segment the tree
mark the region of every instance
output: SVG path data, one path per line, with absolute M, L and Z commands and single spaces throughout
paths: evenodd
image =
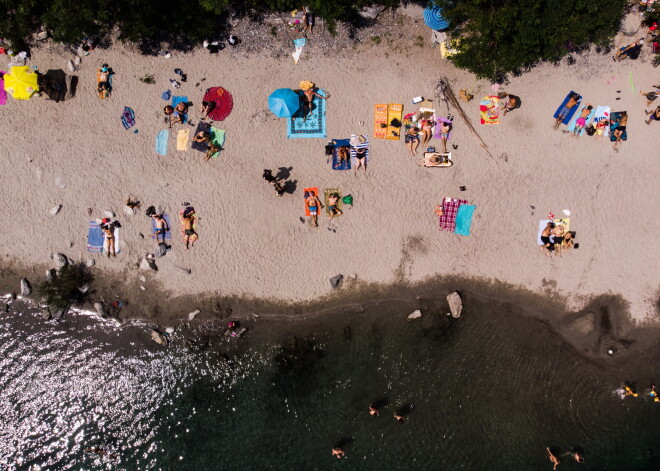
M 443 15 L 449 20 L 452 35 L 459 38 L 458 53 L 450 58 L 457 66 L 469 70 L 479 77 L 495 80 L 509 73 L 518 73 L 543 61 L 557 62 L 563 57 L 592 43 L 602 46 L 608 45 L 617 30 L 627 4 L 625 0 L 434 0 L 443 10 Z

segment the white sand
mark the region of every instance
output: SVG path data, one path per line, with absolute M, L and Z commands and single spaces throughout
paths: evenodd
M 574 67 L 545 65 L 513 80 L 505 89 L 522 98 L 522 108 L 502 118 L 500 126 L 480 126 L 478 108 L 481 96 L 492 93 L 490 85 L 441 61 L 437 49 L 408 47 L 408 52 L 392 52 L 384 43 L 363 45 L 356 56 L 326 57 L 306 50 L 296 67 L 290 57 L 231 58 L 229 50 L 212 57 L 204 49 L 169 59 L 142 56 L 118 46 L 84 57 L 76 98 L 59 104 L 36 97 L 26 102 L 10 99 L 0 110 L 3 126 L 0 198 L 3 220 L 0 230 L 4 259 L 15 257 L 30 264 L 48 263 L 51 252 L 61 251 L 76 259 L 97 258 L 97 267 L 137 280 L 136 259 L 154 248 L 153 240 L 138 235 L 150 233 L 150 221 L 142 214 L 126 217 L 122 205 L 129 193 L 148 205 L 161 205 L 171 214 L 174 228 L 173 251 L 158 262 L 159 272 L 151 275 L 173 294 L 212 293 L 308 300 L 330 292 L 328 278 L 340 272 L 366 282 L 418 281 L 434 275 L 462 275 L 522 285 L 534 291 L 567 295 L 571 307 L 580 308 L 595 294 L 622 295 L 630 304 L 630 314 L 636 319 L 655 319 L 660 272 L 655 241 L 659 233 L 658 150 L 659 123 L 644 124 L 645 101 L 638 93 L 659 80 L 648 59 L 614 64 L 609 56 L 579 56 Z M 448 75 L 455 90 L 470 87 L 476 99 L 463 107 L 498 162 L 486 156 L 458 116 L 452 138 L 454 166 L 448 170 L 419 168 L 401 142 L 372 139 L 371 160 L 367 176 L 332 170 L 324 154 L 325 139 L 286 139 L 286 122 L 267 112 L 267 97 L 276 87 L 297 87 L 299 80 L 311 80 L 333 93 L 328 102 L 328 138 L 347 138 L 353 133 L 372 133 L 374 103 L 404 102 L 404 113 L 415 110 L 410 98 L 419 95 L 432 98 L 436 78 Z M 223 86 L 234 95 L 234 111 L 219 127 L 227 131 L 226 150 L 218 160 L 204 163 L 202 152 L 176 152 L 173 132 L 166 158 L 155 154 L 155 134 L 164 127 L 161 94 L 178 66 L 188 74 L 188 81 L 178 92 L 198 104 L 206 86 Z M 584 136 L 578 139 L 553 130 L 553 113 L 570 89 L 583 94 L 585 103 L 610 105 L 613 111 L 628 110 L 628 139 L 617 154 L 609 141 Z M 304 214 L 303 187 L 337 188 L 354 196 L 355 206 L 331 224 L 322 216 L 318 230 L 298 221 Z M 115 261 L 86 253 L 87 208 L 94 208 L 93 217 L 101 217 L 104 209 L 114 210 L 122 224 L 123 251 Z M 581 249 L 549 260 L 535 243 L 538 220 L 568 208 Z M 439 231 L 434 209 L 444 196 L 462 197 L 477 205 L 470 238 Z M 186 252 L 176 224 L 181 202 L 191 202 L 200 215 L 198 245 Z M 279 199 L 261 177 L 264 168 L 292 167 L 291 179 L 297 181 L 296 193 Z M 95 69 L 105 61 L 116 71 L 112 98 L 101 102 L 95 92 Z M 69 56 L 36 49 L 32 62 L 42 71 L 65 67 Z M 138 134 L 124 130 L 119 119 L 125 105 L 135 109 Z M 157 85 L 143 84 L 137 79 L 147 73 L 155 75 Z M 56 203 L 64 206 L 57 216 L 47 214 Z M 193 269 L 190 277 L 174 269 L 174 265 Z M 438 113 L 447 115 L 446 104 L 437 102 Z M 63 190 L 55 183 L 59 177 L 68 184 Z M 632 93 L 628 75 L 631 71 L 636 91 Z

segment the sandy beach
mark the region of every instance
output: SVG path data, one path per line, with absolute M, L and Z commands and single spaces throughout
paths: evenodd
M 556 296 L 562 307 L 579 310 L 600 294 L 622 296 L 632 320 L 657 322 L 660 270 L 653 239 L 660 230 L 656 212 L 660 204 L 658 154 L 659 123 L 645 124 L 646 100 L 638 94 L 659 81 L 648 54 L 635 61 L 613 62 L 609 54 L 574 54 L 575 64 L 542 65 L 500 87 L 522 99 L 522 107 L 502 117 L 499 125 L 479 125 L 479 101 L 493 92 L 490 82 L 478 80 L 441 59 L 422 21 L 402 17 L 402 37 L 369 40 L 345 50 L 314 46 L 314 36 L 296 66 L 290 55 L 225 49 L 215 56 L 200 47 L 189 53 L 172 52 L 172 58 L 146 56 L 120 43 L 82 58 L 76 97 L 59 103 L 35 97 L 26 102 L 10 99 L 0 110 L 4 125 L 0 169 L 4 177 L 0 187 L 2 262 L 5 266 L 49 266 L 52 252 L 61 252 L 76 260 L 96 259 L 95 269 L 137 286 L 142 274 L 172 297 L 187 295 L 229 295 L 297 302 L 311 300 L 367 283 L 419 282 L 434 276 L 460 276 L 523 287 L 533 292 Z M 373 106 L 378 103 L 403 103 L 405 114 L 418 108 L 410 102 L 416 95 L 431 99 L 439 116 L 456 115 L 451 141 L 454 165 L 446 170 L 418 167 L 402 141 L 373 139 Z M 220 157 L 205 163 L 201 151 L 176 151 L 176 132 L 172 132 L 166 157 L 155 154 L 156 135 L 164 128 L 162 91 L 187 96 L 197 107 L 206 88 L 221 85 L 233 95 L 234 107 L 228 118 L 213 125 L 226 131 L 226 146 Z M 301 80 L 310 80 L 332 94 L 327 101 L 327 139 L 286 139 L 286 122 L 268 111 L 267 97 L 275 88 L 296 88 Z M 583 102 L 629 112 L 628 139 L 616 152 L 608 140 L 585 136 L 577 138 L 553 129 L 553 113 L 571 89 L 583 95 Z M 370 135 L 371 147 L 367 175 L 332 170 L 323 149 L 328 140 L 363 133 Z M 354 197 L 354 206 L 332 222 L 321 216 L 319 229 L 299 220 L 304 216 L 303 187 L 339 188 Z M 567 209 L 581 248 L 549 259 L 536 244 L 538 222 L 552 212 L 560 218 Z M 103 217 L 103 210 L 113 210 L 121 224 L 121 252 L 114 260 L 86 252 L 88 221 Z M 144 208 L 159 205 L 173 218 L 172 251 L 157 261 L 158 272 L 138 270 L 139 258 L 155 250 Z M 440 231 L 434 209 L 446 196 L 466 199 L 477 206 L 469 238 Z M 494 158 L 484 152 L 456 111 L 434 97 L 437 79 L 447 77 L 454 91 L 467 87 L 476 98 L 462 107 Z M 178 227 L 177 215 L 185 201 L 195 206 L 199 216 L 197 245 L 186 252 Z M 41 70 L 64 69 L 72 55 L 55 46 L 33 49 L 30 63 Z M 263 169 L 286 169 L 295 191 L 278 198 L 261 176 Z M 115 71 L 111 98 L 99 101 L 96 91 L 96 69 L 105 62 Z M 125 216 L 123 206 L 128 194 L 144 203 L 138 215 Z M 126 131 L 119 120 L 125 105 L 135 110 L 136 127 Z M 169 85 L 175 68 L 181 68 L 189 78 L 177 91 Z M 340 289 L 332 292 L 328 278 L 341 273 L 347 278 Z M 151 73 L 157 82 L 151 86 L 138 80 Z M 48 214 L 54 205 L 63 205 L 57 216 Z M 194 126 L 176 125 L 173 130 L 189 128 L 192 136 Z M 192 270 L 188 276 L 176 267 Z M 190 113 L 196 126 L 198 113 Z

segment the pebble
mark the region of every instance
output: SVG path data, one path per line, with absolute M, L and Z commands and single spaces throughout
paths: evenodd
M 57 205 L 53 207 L 49 212 L 51 216 L 57 215 L 62 207 L 62 205 Z
M 106 218 L 113 218 L 115 217 L 115 213 L 113 211 L 109 210 L 104 210 L 104 214 Z
M 191 322 L 198 314 L 200 314 L 201 311 L 198 309 L 188 314 L 188 318 Z
M 420 309 L 414 311 L 407 316 L 407 320 L 412 320 L 417 319 L 422 317 L 422 313 Z

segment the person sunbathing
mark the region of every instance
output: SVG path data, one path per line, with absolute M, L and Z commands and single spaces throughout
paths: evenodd
M 184 236 L 185 248 L 188 249 L 189 245 L 193 246 L 198 237 L 194 229 L 195 219 L 196 219 L 195 210 L 185 212 L 182 216 L 184 227 Z
M 325 100 L 330 96 L 327 93 L 325 97 L 321 95 L 316 92 L 316 88 L 313 86 L 304 91 L 302 98 L 302 106 L 303 120 L 306 121 L 307 117 L 312 111 L 314 96 Z
M 551 242 L 550 237 L 552 231 L 555 227 L 555 224 L 551 221 L 549 221 L 546 226 L 546 227 L 541 234 L 542 249 L 546 254 L 549 257 L 554 249 L 554 244 Z
M 616 139 L 613 146 L 614 150 L 618 150 L 617 146 L 622 140 L 623 133 L 626 131 L 627 122 L 628 116 L 626 111 L 622 112 L 622 116 L 617 119 L 616 127 L 614 130 L 613 135 Z
M 597 138 L 600 142 L 602 136 L 606 131 L 610 124 L 609 120 L 600 120 L 596 125 L 596 130 Z
M 629 57 L 632 59 L 637 59 L 644 43 L 644 39 L 640 37 L 640 39 L 626 46 L 620 48 L 613 57 L 614 62 L 619 61 Z
M 193 141 L 196 142 L 203 143 L 210 142 L 211 140 L 211 133 L 202 131 L 200 131 L 193 137 Z
M 339 216 L 344 213 L 338 208 L 339 196 L 337 193 L 333 193 L 328 196 L 328 205 L 327 209 L 328 213 L 328 218 L 332 220 L 335 216 Z
M 217 153 L 221 151 L 223 149 L 218 145 L 213 143 L 209 143 L 208 146 L 205 156 L 205 161 L 207 161 Z
M 208 116 L 210 112 L 214 109 L 215 105 L 215 102 L 211 101 L 202 101 L 200 109 L 200 116 L 201 120 L 205 120 Z
M 356 175 L 359 168 L 362 167 L 366 177 L 366 163 L 367 149 L 363 147 L 355 148 L 355 163 L 354 170 Z M 362 138 L 362 136 L 359 137 Z
M 408 149 L 411 155 L 415 155 L 420 142 L 419 135 L 419 129 L 413 126 L 406 133 L 405 138 L 405 142 Z
M 349 147 L 347 146 L 342 146 L 337 149 L 337 154 L 339 161 L 340 166 L 346 165 L 349 159 L 350 155 Z
M 422 137 L 423 135 L 422 143 L 423 149 L 427 146 L 432 136 L 433 131 L 433 127 L 435 123 L 432 119 L 428 119 L 422 120 L 421 125 L 422 123 Z
M 153 237 L 158 241 L 159 236 L 162 236 L 162 241 L 164 244 L 165 240 L 166 233 L 169 229 L 169 228 L 165 219 L 161 214 L 155 214 L 151 216 L 155 223 L 155 231 Z
M 521 101 L 519 97 L 514 95 L 509 94 L 507 102 L 505 104 L 504 109 L 503 116 L 507 114 L 509 111 L 513 111 L 515 109 L 520 108 L 521 104 Z
M 658 106 L 655 110 L 651 110 L 645 112 L 647 116 L 650 115 L 649 119 L 645 121 L 648 126 L 652 120 L 659 121 L 660 121 L 660 106 Z
M 114 223 L 105 223 L 101 228 L 105 238 L 107 242 L 107 257 L 110 258 L 110 256 L 116 257 L 115 246 L 115 239 L 114 235 L 115 225 Z
M 307 205 L 314 227 L 318 227 L 318 213 L 319 207 L 324 208 L 320 201 L 316 195 L 313 191 L 309 191 L 305 193 L 305 204 Z
M 572 109 L 576 106 L 581 98 L 581 96 L 576 93 L 572 93 L 569 98 L 567 102 L 561 109 L 558 114 L 554 127 L 554 129 L 558 129 L 559 125 L 563 122 L 570 113 Z
M 580 117 L 577 118 L 574 130 L 574 135 L 579 136 L 580 132 L 585 128 L 586 124 L 586 120 L 590 113 L 593 108 L 592 105 L 588 105 L 582 108 Z
M 557 255 L 561 255 L 561 250 L 564 239 L 565 229 L 563 225 L 555 225 L 551 232 L 553 236 L 553 240 L 555 251 Z
M 189 107 L 187 103 L 182 101 L 182 102 L 177 103 L 176 107 L 173 110 L 172 118 L 174 123 L 179 123 L 183 124 L 185 121 L 187 112 Z
M 573 248 L 578 249 L 579 247 L 579 243 L 575 242 L 576 232 L 574 231 L 568 231 L 564 236 L 564 240 L 563 238 L 564 243 L 563 245 L 565 249 L 568 249 Z

